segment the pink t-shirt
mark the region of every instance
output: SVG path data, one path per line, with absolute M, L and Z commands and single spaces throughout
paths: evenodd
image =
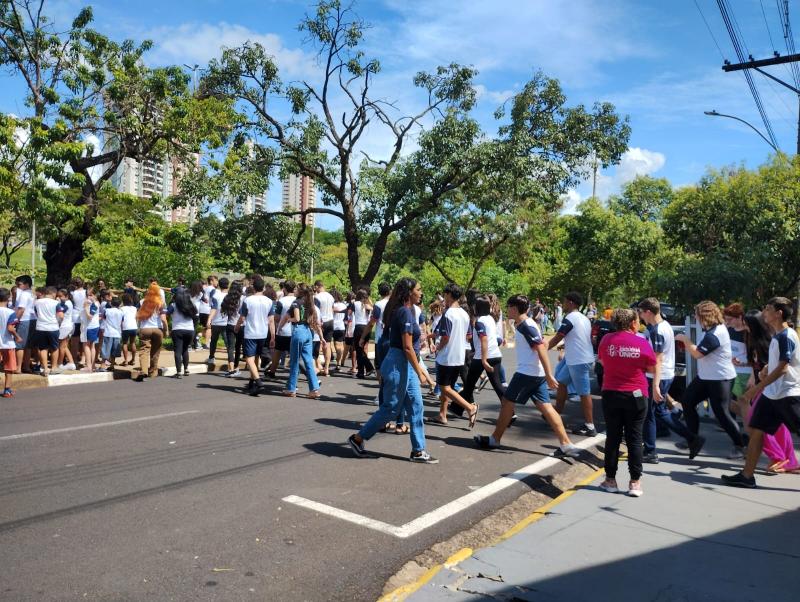
M 656 356 L 649 342 L 631 332 L 612 332 L 602 338 L 598 351 L 598 355 L 604 369 L 602 390 L 629 392 L 640 390 L 646 397 L 648 389 L 648 383 L 645 375 L 647 368 L 656 365 Z

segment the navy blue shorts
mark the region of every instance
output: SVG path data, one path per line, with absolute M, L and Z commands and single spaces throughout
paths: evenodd
M 460 375 L 463 366 L 445 366 L 437 364 L 436 367 L 436 384 L 442 386 L 453 387 L 456 383 Z
M 519 373 L 515 373 L 512 378 L 505 392 L 504 397 L 510 401 L 521 404 L 525 404 L 528 400 L 532 400 L 536 403 L 550 403 L 550 398 L 546 378 L 541 376 L 532 376 Z
M 59 348 L 59 331 L 35 331 L 33 341 L 33 345 L 36 349 L 43 350 L 49 350 L 53 351 Z
M 257 357 L 261 356 L 263 350 L 267 339 L 254 339 L 244 338 L 244 357 Z

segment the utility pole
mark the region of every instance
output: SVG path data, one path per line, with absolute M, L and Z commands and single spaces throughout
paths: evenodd
M 776 52 L 773 58 L 756 60 L 750 54 L 749 61 L 735 64 L 726 61 L 722 68 L 726 72 L 734 72 L 748 69 L 752 69 L 794 92 L 798 97 L 798 127 L 796 153 L 800 155 L 800 89 L 782 80 L 763 70 L 762 67 L 770 66 L 789 63 L 800 62 L 800 54 L 794 54 L 783 56 Z
M 796 153 L 800 156 L 800 90 L 792 85 L 782 80 L 763 70 L 762 67 L 791 63 L 800 62 L 800 54 L 794 54 L 783 56 L 775 52 L 773 58 L 756 60 L 750 54 L 749 61 L 732 65 L 729 61 L 726 61 L 722 68 L 726 72 L 731 72 L 752 69 L 794 92 L 798 98 L 798 120 L 796 148 Z M 795 306 L 795 316 L 800 312 L 800 279 L 798 279 L 795 292 L 796 297 Z

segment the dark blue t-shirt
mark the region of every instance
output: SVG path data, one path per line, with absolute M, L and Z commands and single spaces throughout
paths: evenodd
M 412 335 L 412 342 L 415 343 L 420 339 L 421 331 L 413 309 L 405 306 L 401 306 L 394 310 L 390 324 L 390 347 L 399 349 L 403 349 L 403 333 L 409 333 Z

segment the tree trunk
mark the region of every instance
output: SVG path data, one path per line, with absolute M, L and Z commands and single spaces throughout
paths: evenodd
M 71 281 L 73 268 L 84 258 L 83 245 L 85 241 L 84 237 L 77 238 L 72 237 L 61 240 L 47 241 L 44 257 L 47 268 L 46 285 L 51 286 L 67 286 Z

